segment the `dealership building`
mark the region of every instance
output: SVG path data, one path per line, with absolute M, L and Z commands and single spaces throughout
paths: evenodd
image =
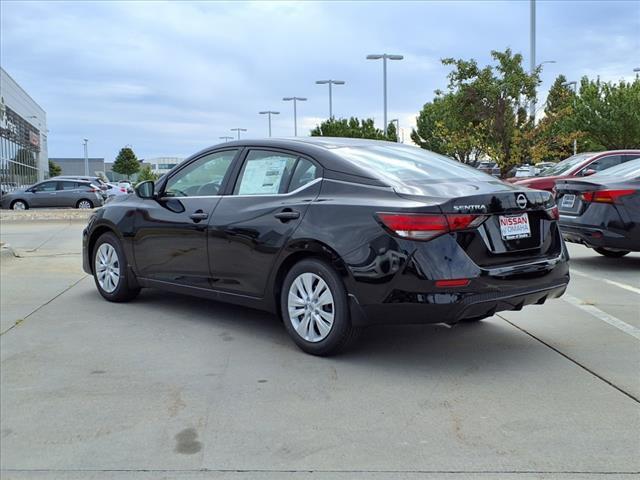
M 31 184 L 44 179 L 48 172 L 47 131 L 46 114 L 44 110 L 4 69 L 0 67 L 0 181 L 3 191 L 10 190 Z
M 62 175 L 82 176 L 86 174 L 85 169 L 85 159 L 82 157 L 66 157 L 62 158 L 50 158 L 51 161 L 60 166 Z M 88 176 L 100 176 L 105 174 L 105 163 L 104 158 L 98 158 L 90 157 L 87 159 L 88 163 Z

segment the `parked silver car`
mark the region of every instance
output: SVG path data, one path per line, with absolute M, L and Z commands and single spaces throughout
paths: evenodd
M 30 208 L 45 207 L 62 207 L 91 208 L 102 206 L 104 202 L 102 192 L 99 187 L 89 182 L 69 180 L 54 180 L 50 179 L 36 184 L 30 187 L 16 190 L 2 196 L 0 200 L 0 207 L 4 209 L 23 210 Z

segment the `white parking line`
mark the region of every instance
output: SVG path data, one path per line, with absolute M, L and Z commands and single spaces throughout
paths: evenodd
M 584 302 L 577 298 L 567 294 L 566 294 L 561 298 L 569 303 L 593 316 L 630 335 L 640 340 L 640 329 L 626 323 L 613 316 L 608 314 L 592 305 L 585 304 Z
M 580 276 L 601 282 L 604 282 L 609 284 L 635 293 L 640 295 L 640 289 L 627 284 L 622 283 L 606 279 L 593 275 L 571 268 L 570 271 L 572 274 L 576 274 Z

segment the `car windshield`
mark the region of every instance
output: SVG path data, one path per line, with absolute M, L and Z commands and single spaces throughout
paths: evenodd
M 585 153 L 576 155 L 570 157 L 541 172 L 541 176 L 561 175 L 567 172 L 572 168 L 586 159 L 594 155 L 591 153 Z
M 416 147 L 404 146 L 369 145 L 361 146 L 338 147 L 334 151 L 335 153 L 354 164 L 374 173 L 378 177 L 394 186 L 402 185 L 408 182 L 441 181 L 473 180 L 490 181 L 495 181 L 495 178 L 481 171 L 439 154 Z
M 640 158 L 637 158 L 599 172 L 590 177 L 593 178 L 599 178 L 608 177 L 625 180 L 640 178 Z

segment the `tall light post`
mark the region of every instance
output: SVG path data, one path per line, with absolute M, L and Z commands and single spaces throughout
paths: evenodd
M 88 150 L 88 139 L 85 138 L 83 141 L 84 149 L 84 164 L 85 176 L 89 176 L 89 171 Z
M 384 125 L 383 131 L 386 136 L 387 130 L 387 60 L 402 60 L 404 57 L 401 55 L 388 54 L 384 53 L 385 54 L 371 54 L 366 57 L 369 60 L 376 60 L 383 59 L 383 97 L 384 113 L 383 117 Z
M 247 130 L 247 129 L 237 127 L 239 128 L 233 128 L 229 130 L 232 131 L 236 131 L 237 133 L 237 138 L 239 141 L 240 137 L 240 132 L 246 132 Z
M 293 96 L 295 97 L 285 97 L 284 96 L 283 101 L 293 101 L 294 113 L 294 136 L 297 136 L 297 101 L 307 101 L 307 98 L 303 97 L 297 97 Z
M 234 137 L 230 136 L 220 136 L 219 139 L 224 140 L 225 142 L 229 142 L 227 141 L 233 140 Z
M 576 99 L 577 93 L 577 83 L 576 81 L 572 81 L 570 82 L 566 82 L 562 84 L 562 86 L 567 87 L 573 86 L 574 96 L 574 108 L 575 106 Z M 576 155 L 577 153 L 577 141 L 574 137 L 573 146 L 573 154 Z
M 346 81 L 338 80 L 319 80 L 314 83 L 321 85 L 328 84 L 329 88 L 329 119 L 333 119 L 332 104 L 332 85 L 344 85 Z
M 533 75 L 536 69 L 536 7 L 535 0 L 530 0 L 530 74 Z M 530 107 L 530 117 L 532 117 L 535 124 L 535 101 L 532 101 Z
M 277 111 L 272 111 L 268 110 L 270 111 L 260 111 L 259 114 L 262 115 L 268 115 L 268 136 L 270 137 L 272 136 L 271 119 L 271 115 L 277 115 L 281 113 Z

